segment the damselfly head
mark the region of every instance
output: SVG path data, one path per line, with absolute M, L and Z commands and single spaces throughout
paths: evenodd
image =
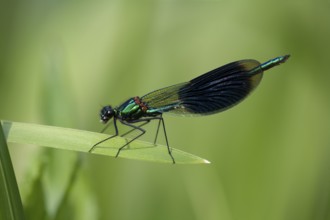
M 114 109 L 110 106 L 105 106 L 101 109 L 100 114 L 100 121 L 105 124 L 106 123 L 115 115 L 115 113 Z

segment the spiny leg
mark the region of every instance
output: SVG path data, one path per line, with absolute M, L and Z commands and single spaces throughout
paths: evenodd
M 154 141 L 154 145 L 155 145 L 158 137 L 159 129 L 161 121 L 161 119 L 159 119 L 157 128 L 155 137 Z
M 135 128 L 132 129 L 121 135 L 121 137 L 123 137 L 127 135 L 133 131 L 137 129 Z M 140 128 L 149 123 L 151 121 L 149 120 L 146 121 L 140 125 L 136 126 L 139 127 L 140 127 Z
M 121 135 L 121 137 L 123 137 L 127 135 L 133 131 L 137 129 L 138 128 L 134 128 Z M 149 123 L 150 121 L 151 120 L 146 120 L 145 122 L 140 125 L 136 126 L 139 127 L 140 127 L 140 128 Z M 129 140 L 125 139 L 126 141 L 126 145 L 128 145 L 128 147 L 129 149 L 129 145 L 128 144 L 131 143 L 127 141 Z
M 131 122 L 129 123 L 123 122 L 125 121 L 120 120 L 121 123 L 125 125 L 134 128 L 130 130 L 122 135 L 120 136 L 124 136 L 137 129 L 141 131 L 141 134 L 138 135 L 121 147 L 119 149 L 115 157 L 118 157 L 120 153 L 121 150 L 132 142 L 140 137 L 145 134 L 146 131 L 143 129 L 141 127 L 147 124 L 152 120 L 159 120 L 155 140 L 155 144 L 158 136 L 160 124 L 160 122 L 162 123 L 168 152 L 173 162 L 173 164 L 175 164 L 175 160 L 172 154 L 170 147 L 169 147 L 167 135 L 164 121 L 162 116 L 158 117 L 155 117 L 146 119 L 141 119 L 133 121 L 129 121 Z M 114 118 L 115 135 L 109 137 L 95 144 L 89 151 L 90 152 L 92 152 L 95 147 L 100 144 L 113 138 L 114 137 L 118 136 L 118 128 L 116 122 L 116 118 Z M 142 122 L 143 121 L 145 122 L 138 126 L 133 125 L 132 123 Z
M 117 125 L 116 120 L 115 118 L 113 121 L 115 129 L 115 135 L 109 137 L 100 141 L 93 145 L 91 149 L 88 151 L 89 153 L 93 151 L 96 146 L 115 137 L 119 134 Z M 137 127 L 141 127 L 145 125 L 151 121 L 149 120 L 140 120 L 145 122 L 138 126 L 133 126 L 133 129 L 127 132 L 120 136 L 122 137 L 128 134 L 137 129 Z M 102 133 L 109 127 L 110 123 L 109 123 L 102 129 L 101 133 Z M 123 147 L 129 144 L 132 140 L 131 141 L 126 143 Z M 127 124 L 122 122 L 124 124 L 128 126 L 132 127 L 132 126 L 131 126 Z M 118 152 L 117 154 L 116 158 L 118 156 Z M 135 137 L 134 141 L 136 139 Z
M 137 126 L 140 127 L 140 128 L 147 124 L 152 120 L 154 120 L 152 119 L 158 120 L 158 124 L 155 137 L 154 142 L 154 144 L 156 144 L 159 132 L 160 122 L 161 124 L 161 118 L 160 117 L 149 119 L 148 120 L 147 118 L 145 122 L 140 125 Z M 135 130 L 137 129 L 135 128 L 132 129 L 125 133 L 120 136 L 123 137 Z M 139 120 L 135 122 L 141 121 L 142 120 Z
M 165 138 L 167 146 L 168 152 L 173 162 L 173 164 L 175 164 L 175 160 L 172 154 L 171 148 L 169 147 L 167 135 L 165 127 L 165 125 L 164 121 L 162 117 L 160 117 L 160 121 L 162 122 L 164 133 Z
M 87 152 L 91 153 L 97 145 L 98 145 L 115 137 L 118 136 L 118 129 L 116 121 L 116 118 L 114 118 L 113 123 L 114 123 L 115 131 L 115 135 L 109 137 L 100 141 L 93 145 L 89 151 Z M 102 131 L 103 132 L 105 129 L 102 130 Z M 107 127 L 108 126 L 104 127 L 107 128 Z
M 171 148 L 169 147 L 167 135 L 165 127 L 164 119 L 163 119 L 162 115 L 159 116 L 147 119 L 137 120 L 130 123 L 133 123 L 146 120 L 148 121 L 155 120 L 159 120 L 158 126 L 157 128 L 156 135 L 155 139 L 154 144 L 156 144 L 156 141 L 158 136 L 160 124 L 161 122 L 163 126 L 164 134 L 168 151 L 169 154 L 173 162 L 173 164 L 175 164 L 175 160 L 172 154 Z M 129 142 L 129 143 L 141 136 L 145 133 L 145 130 L 143 129 L 141 130 L 144 130 L 144 133 L 140 134 L 140 135 Z M 125 147 L 127 145 L 126 143 Z
M 130 123 L 127 123 L 123 121 L 120 122 L 125 125 L 134 128 L 131 130 L 136 130 L 136 129 L 141 131 L 142 133 L 138 135 L 119 148 L 115 157 L 118 157 L 122 149 L 128 145 L 132 142 L 140 137 L 144 134 L 145 134 L 146 131 L 139 126 L 136 126 Z M 138 120 L 140 121 L 136 121 L 134 122 L 144 121 L 146 120 Z M 151 121 L 146 119 L 147 123 Z

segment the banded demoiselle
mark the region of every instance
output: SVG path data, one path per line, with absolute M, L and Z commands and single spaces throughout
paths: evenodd
M 132 129 L 120 136 L 124 136 L 134 130 L 138 130 L 141 132 L 118 149 L 116 156 L 117 158 L 122 149 L 141 136 L 147 131 L 141 127 L 153 120 L 158 120 L 158 125 L 154 142 L 156 145 L 160 124 L 162 124 L 163 129 L 168 152 L 173 162 L 175 161 L 168 143 L 163 114 L 167 112 L 185 116 L 209 115 L 220 112 L 232 107 L 237 104 L 250 94 L 258 85 L 262 78 L 264 71 L 285 62 L 289 57 L 289 55 L 285 55 L 270 60 L 261 64 L 258 61 L 250 59 L 233 62 L 220 67 L 195 78 L 188 82 L 178 84 L 163 88 L 149 93 L 141 97 L 136 96 L 129 99 L 119 106 L 114 108 L 109 105 L 102 108 L 100 112 L 100 116 L 101 122 L 106 123 L 113 118 L 115 134 L 95 144 L 89 151 L 90 153 L 99 144 L 119 135 L 117 124 L 117 120 L 123 124 L 132 128 Z M 137 126 L 138 121 L 142 123 Z

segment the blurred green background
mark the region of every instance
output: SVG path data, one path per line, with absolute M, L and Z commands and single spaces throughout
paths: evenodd
M 223 0 L 215 1 L 189 0 L 179 1 L 164 0 L 148 1 L 51 1 L 0 1 L 0 119 L 52 125 L 97 131 L 102 129 L 98 116 L 101 106 L 107 104 L 117 105 L 135 95 L 142 95 L 159 88 L 189 80 L 207 71 L 232 61 L 249 58 L 263 62 L 280 55 L 292 54 L 287 63 L 266 72 L 262 83 L 250 97 L 238 106 L 223 113 L 205 117 L 183 118 L 164 115 L 171 146 L 203 157 L 211 161 L 211 165 L 171 165 L 142 162 L 64 151 L 45 149 L 35 146 L 10 145 L 10 150 L 21 194 L 28 219 L 178 219 L 279 220 L 330 219 L 330 98 L 329 52 L 330 48 L 330 2 L 325 0 L 233 1 Z M 153 131 L 152 125 L 148 130 Z

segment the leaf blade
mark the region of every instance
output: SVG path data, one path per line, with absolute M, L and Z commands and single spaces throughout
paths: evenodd
M 8 142 L 27 144 L 33 144 L 35 145 L 82 152 L 88 152 L 91 147 L 96 143 L 110 136 L 106 134 L 68 128 L 59 127 L 25 123 L 16 122 L 2 121 L 5 135 Z M 127 149 L 123 149 L 118 157 L 124 158 L 165 163 L 172 163 L 170 156 L 168 154 L 166 146 L 152 144 L 152 143 L 136 140 Z M 93 150 L 93 154 L 98 154 L 110 156 L 115 156 L 119 147 L 124 145 L 126 143 L 126 139 L 121 137 L 115 137 L 99 145 Z M 209 161 L 194 155 L 172 148 L 172 153 L 177 163 L 182 164 L 190 164 L 209 163 Z
M 5 136 L 1 124 L 0 125 L 0 205 L 1 203 L 0 210 L 0 219 L 25 219 L 24 214 L 23 207 L 18 187 L 13 167 L 5 139 Z

